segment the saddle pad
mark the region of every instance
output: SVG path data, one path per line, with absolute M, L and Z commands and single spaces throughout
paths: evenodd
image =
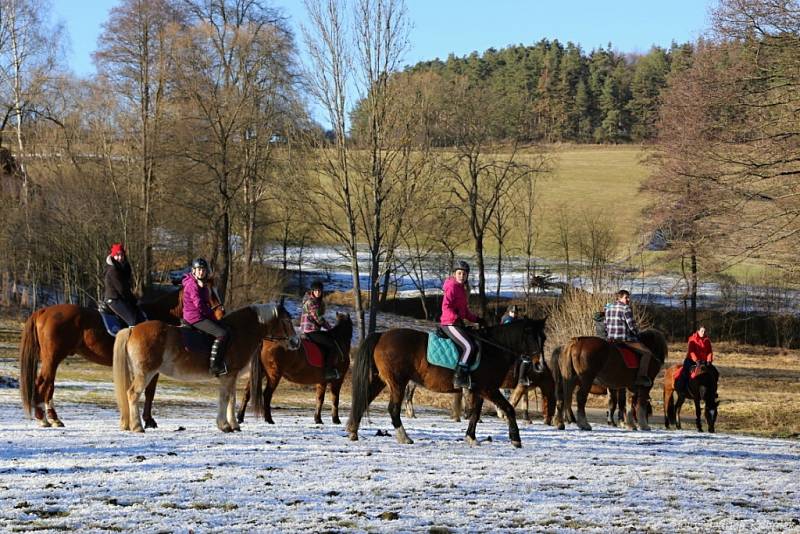
M 310 366 L 320 368 L 324 367 L 324 358 L 321 350 L 317 344 L 307 339 L 303 339 L 302 342 L 307 361 Z
M 127 327 L 116 315 L 111 314 L 99 311 L 105 328 L 108 333 L 113 337 L 121 330 Z
M 435 331 L 429 334 L 427 349 L 427 360 L 430 364 L 454 370 L 456 368 L 460 354 L 460 351 L 453 341 L 448 338 L 444 339 L 438 337 Z M 469 370 L 473 371 L 480 365 L 480 350 Z
M 633 351 L 629 348 L 623 345 L 619 344 L 615 344 L 615 346 L 622 356 L 625 364 L 628 368 L 633 369 L 638 368 L 639 364 L 639 356 Z
M 673 369 L 673 379 L 674 381 L 678 380 L 679 377 L 682 371 L 682 366 L 678 366 L 674 368 Z
M 202 354 L 210 357 L 211 348 L 213 343 L 213 338 L 209 335 L 203 332 L 190 327 L 180 326 L 179 330 L 181 334 L 183 346 L 188 352 Z

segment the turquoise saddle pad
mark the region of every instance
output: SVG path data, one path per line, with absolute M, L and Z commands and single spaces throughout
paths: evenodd
M 430 364 L 454 370 L 456 368 L 460 354 L 459 349 L 452 340 L 439 337 L 434 331 L 429 334 L 427 349 L 427 360 Z M 473 372 L 480 364 L 480 352 L 479 350 L 470 369 Z

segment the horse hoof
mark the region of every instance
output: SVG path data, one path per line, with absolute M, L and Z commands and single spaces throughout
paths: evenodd
M 139 433 L 143 433 L 145 432 L 144 428 L 140 425 L 139 425 L 130 430 L 133 432 Z
M 51 424 L 48 420 L 44 419 L 39 419 L 38 422 L 39 426 L 43 428 L 47 428 L 51 426 Z
M 273 419 L 270 416 L 269 418 L 265 418 L 265 421 L 269 424 L 273 425 L 275 424 Z
M 154 429 L 158 428 L 156 421 L 152 419 L 150 419 L 145 421 L 145 429 Z
M 350 441 L 358 441 L 358 435 L 356 432 L 352 432 L 348 434 Z
M 465 441 L 471 446 L 479 446 L 480 444 L 478 440 L 470 436 L 465 436 Z
M 581 425 L 579 425 L 579 429 L 583 431 L 591 431 L 592 429 L 591 425 L 587 423 Z
M 49 421 L 51 426 L 56 427 L 64 427 L 64 424 L 58 419 L 54 419 L 56 420 L 51 420 Z
M 238 425 L 231 428 L 235 432 L 241 432 L 241 428 Z
M 318 425 L 322 425 L 323 423 L 321 417 L 316 417 L 315 416 L 314 423 Z
M 334 417 L 332 420 L 333 423 L 338 425 L 341 424 L 341 421 L 339 417 Z
M 521 448 L 522 446 L 522 445 L 521 441 L 518 441 L 512 440 L 511 443 L 513 447 L 517 448 Z
M 243 423 L 244 419 L 244 417 L 243 415 L 239 415 L 238 417 L 237 415 L 237 421 L 239 424 Z
M 559 423 L 557 427 L 558 430 L 565 430 L 565 426 L 564 423 Z

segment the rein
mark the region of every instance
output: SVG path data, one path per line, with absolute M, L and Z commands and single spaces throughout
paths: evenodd
M 515 356 L 525 356 L 525 353 L 518 353 L 512 350 L 507 347 L 493 341 L 474 332 L 472 332 L 471 335 L 478 340 L 499 349 L 504 352 L 511 354 Z M 544 347 L 540 337 L 539 344 L 539 353 L 542 358 L 544 358 Z

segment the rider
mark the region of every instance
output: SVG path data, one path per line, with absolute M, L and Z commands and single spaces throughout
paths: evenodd
M 507 310 L 501 318 L 501 324 L 507 324 L 513 322 L 517 317 L 517 305 L 513 304 L 508 306 Z
M 341 376 L 336 366 L 339 349 L 333 339 L 322 329 L 329 330 L 330 326 L 324 317 L 325 311 L 325 304 L 323 298 L 324 290 L 322 282 L 314 281 L 303 298 L 301 320 L 301 329 L 304 336 L 322 348 L 324 355 L 324 380 L 339 380 Z
M 630 306 L 630 293 L 623 289 L 617 292 L 617 301 L 606 307 L 604 321 L 608 338 L 612 342 L 622 342 L 640 355 L 640 359 L 638 371 L 634 386 L 647 387 L 652 386 L 652 382 L 648 375 L 649 365 L 652 355 L 651 351 L 638 340 L 639 331 Z
M 455 371 L 453 385 L 457 389 L 470 386 L 469 368 L 473 355 L 477 353 L 477 348 L 473 340 L 468 335 L 464 326 L 464 319 L 474 323 L 484 324 L 484 321 L 469 310 L 466 283 L 469 273 L 469 265 L 463 260 L 457 262 L 454 268 L 453 275 L 446 280 L 443 286 L 443 294 L 442 311 L 440 321 L 441 328 L 445 333 L 461 350 L 462 354 Z
M 681 372 L 675 384 L 676 390 L 685 391 L 688 387 L 691 369 L 693 366 L 713 363 L 713 352 L 710 340 L 706 334 L 706 330 L 705 326 L 701 325 L 693 335 L 689 337 L 687 353 Z
M 138 306 L 132 291 L 132 272 L 131 267 L 126 258 L 126 253 L 122 243 L 116 243 L 111 246 L 109 254 L 106 259 L 105 286 L 104 299 L 109 308 L 123 321 L 130 327 L 146 319 Z
M 209 288 L 206 282 L 209 271 L 208 263 L 202 258 L 197 258 L 192 263 L 191 271 L 183 277 L 182 282 L 184 291 L 183 298 L 183 320 L 193 327 L 214 337 L 214 341 L 211 350 L 210 372 L 215 376 L 227 374 L 227 368 L 225 364 L 225 352 L 230 340 L 230 332 L 226 326 L 214 320 L 210 302 Z
M 527 374 L 531 364 L 532 363 L 528 355 L 524 355 L 521 360 L 518 375 L 518 385 L 526 387 L 530 385 L 530 380 Z M 509 324 L 517 319 L 518 309 L 517 304 L 511 304 L 507 309 L 503 316 L 501 318 L 501 324 Z

